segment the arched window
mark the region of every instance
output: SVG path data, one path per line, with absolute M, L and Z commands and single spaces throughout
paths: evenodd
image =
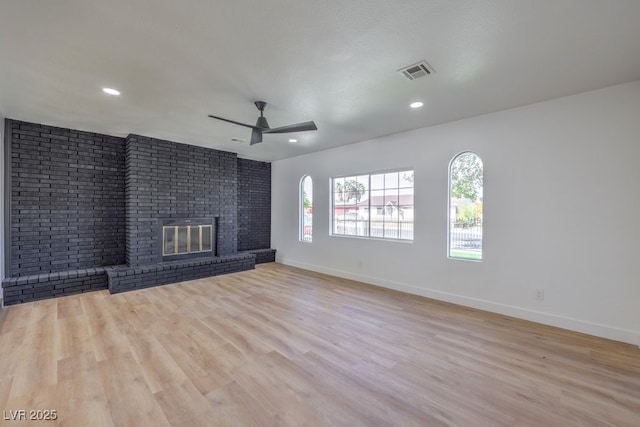
M 313 186 L 312 179 L 308 174 L 302 177 L 300 184 L 300 199 L 299 222 L 299 237 L 300 241 L 308 242 L 312 242 L 312 237 L 313 193 Z
M 483 216 L 483 163 L 480 157 L 472 152 L 462 152 L 452 159 L 449 166 L 449 210 L 448 233 L 448 258 L 475 260 L 482 260 Z

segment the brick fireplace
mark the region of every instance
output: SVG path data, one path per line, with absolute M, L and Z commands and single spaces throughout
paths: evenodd
M 236 154 L 135 135 L 121 138 L 6 119 L 5 124 L 5 158 L 8 183 L 5 222 L 7 279 L 2 281 L 5 305 L 100 289 L 108 289 L 113 293 L 253 268 L 255 262 L 269 262 L 275 259 L 275 251 L 270 248 L 270 164 L 237 158 Z M 162 246 L 177 236 L 184 236 L 191 247 L 183 254 L 183 246 L 175 247 L 176 254 L 167 254 Z M 165 227 L 173 226 L 173 237 Z

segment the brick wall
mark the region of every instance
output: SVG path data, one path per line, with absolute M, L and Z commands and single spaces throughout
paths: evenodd
M 129 135 L 126 142 L 127 232 L 127 265 L 134 267 L 162 262 L 160 247 L 160 231 L 163 219 L 207 218 L 219 217 L 218 242 L 218 255 L 229 255 L 237 252 L 237 154 L 193 146 L 136 135 Z
M 121 138 L 12 120 L 8 120 L 8 141 L 11 145 L 11 217 L 10 262 L 6 276 L 38 274 L 100 266 L 123 264 L 125 259 L 125 241 L 124 226 L 125 194 L 124 171 L 125 141 Z
M 10 148 L 11 181 L 9 226 L 11 235 L 8 241 L 10 257 L 3 286 L 5 293 L 5 305 L 107 288 L 107 270 L 114 267 L 128 275 L 142 269 L 137 286 L 147 286 L 145 273 L 151 265 L 161 262 L 160 232 L 163 219 L 218 218 L 217 252 L 222 258 L 211 262 L 215 267 L 197 267 L 215 274 L 252 268 L 254 262 L 272 262 L 275 252 L 269 249 L 270 242 L 271 164 L 236 158 L 237 154 L 134 135 L 122 138 L 7 119 L 5 140 Z M 194 267 L 188 259 L 179 268 L 175 262 L 155 273 L 154 283 L 166 283 L 170 274 L 188 280 Z M 237 251 L 263 250 L 248 254 Z
M 239 158 L 237 170 L 238 184 L 238 251 L 270 248 L 271 202 L 271 164 Z

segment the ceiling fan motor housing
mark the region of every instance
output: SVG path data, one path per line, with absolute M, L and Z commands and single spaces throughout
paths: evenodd
M 269 125 L 266 118 L 262 116 L 257 119 L 256 126 L 257 127 L 265 129 L 269 129 Z

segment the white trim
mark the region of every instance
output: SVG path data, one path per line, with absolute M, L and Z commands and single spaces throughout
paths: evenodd
M 582 320 L 493 302 L 430 289 L 421 288 L 403 283 L 389 281 L 369 276 L 351 273 L 340 270 L 304 263 L 289 259 L 280 257 L 275 261 L 287 265 L 369 284 L 447 302 L 522 319 L 556 327 L 640 346 L 640 330 L 636 331 L 612 327 Z

